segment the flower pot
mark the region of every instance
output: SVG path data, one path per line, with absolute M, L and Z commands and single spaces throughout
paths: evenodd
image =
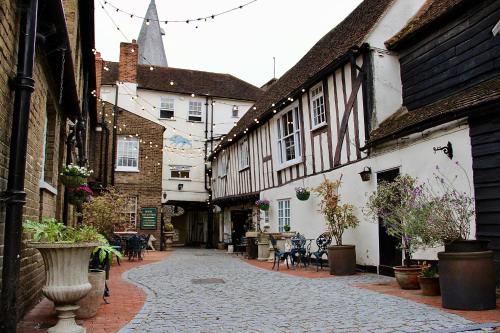
M 440 295 L 439 277 L 427 277 L 419 276 L 418 278 L 421 290 L 422 290 L 422 295 L 427 296 L 436 296 Z
M 330 273 L 332 275 L 352 275 L 356 273 L 356 260 L 355 245 L 333 245 L 328 247 L 328 261 Z
M 173 238 L 175 234 L 176 233 L 172 231 L 170 232 L 164 232 L 165 244 L 165 250 L 167 251 L 171 251 L 173 247 Z
M 478 240 L 455 240 L 455 241 L 445 244 L 445 252 L 449 253 L 452 252 L 471 252 L 488 251 L 488 241 Z
M 397 266 L 392 269 L 394 269 L 395 277 L 398 283 L 402 289 L 411 290 L 415 290 L 420 289 L 420 286 L 418 277 L 420 276 L 422 270 L 421 266 L 413 266 L 409 267 L 401 266 Z
M 444 308 L 459 310 L 481 310 L 494 309 L 496 305 L 495 280 L 495 272 L 493 259 L 494 255 L 493 251 L 489 251 L 466 252 L 438 252 L 439 263 L 440 285 L 442 297 L 442 303 Z
M 77 302 L 80 307 L 76 312 L 76 319 L 86 319 L 91 318 L 95 316 L 99 307 L 103 301 L 103 296 L 105 287 L 106 273 L 104 270 L 95 269 L 91 269 L 88 274 L 88 279 L 91 286 L 91 290 L 87 295 Z
M 303 192 L 299 193 L 296 193 L 296 196 L 299 200 L 304 201 L 308 200 L 310 196 L 310 192 Z
M 269 204 L 261 204 L 258 206 L 260 210 L 267 211 L 269 210 L 270 206 Z
M 60 178 L 61 182 L 67 187 L 73 188 L 77 188 L 77 187 L 86 183 L 87 179 L 86 177 L 79 176 L 61 175 Z
M 33 242 L 28 245 L 39 250 L 44 260 L 46 277 L 46 284 L 41 290 L 46 297 L 54 302 L 56 311 L 59 319 L 56 325 L 48 329 L 48 333 L 65 333 L 69 332 L 82 333 L 86 332 L 85 328 L 77 325 L 75 321 L 75 311 L 80 307 L 76 303 L 85 296 L 91 289 L 91 285 L 88 279 L 88 267 L 91 250 L 100 244 L 98 243 L 37 243 Z

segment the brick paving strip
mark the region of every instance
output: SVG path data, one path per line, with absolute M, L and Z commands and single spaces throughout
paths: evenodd
M 119 333 L 138 332 L 334 332 L 338 333 L 349 332 L 462 332 L 479 329 L 474 322 L 460 316 L 410 300 L 355 286 L 392 282 L 394 279 L 372 274 L 359 274 L 355 276 L 311 279 L 305 276 L 276 273 L 265 267 L 256 267 L 242 260 L 215 250 L 189 249 L 177 249 L 167 260 L 127 271 L 124 277 L 144 289 L 148 297 L 144 306 L 131 322 L 121 329 Z
M 107 282 L 110 289 L 111 297 L 108 298 L 109 304 L 104 304 L 100 307 L 96 316 L 86 320 L 77 320 L 77 322 L 87 328 L 87 333 L 111 333 L 116 332 L 134 318 L 143 306 L 146 299 L 146 293 L 140 288 L 126 281 L 122 278 L 122 274 L 131 269 L 163 260 L 172 252 L 154 252 L 150 251 L 146 255 L 143 261 L 134 261 L 130 262 L 124 258 L 119 266 L 115 263 L 110 271 L 110 278 Z M 18 333 L 35 333 L 46 332 L 47 328 L 55 325 L 56 321 L 55 313 L 53 311 L 53 303 L 47 299 L 43 299 L 39 304 L 28 313 L 18 325 Z

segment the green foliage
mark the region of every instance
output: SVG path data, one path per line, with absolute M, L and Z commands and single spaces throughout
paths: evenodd
M 437 270 L 430 265 L 427 265 L 425 262 L 422 267 L 421 275 L 422 277 L 431 278 L 438 277 Z
M 59 243 L 74 243 L 97 242 L 102 241 L 102 237 L 95 228 L 88 226 L 79 227 L 79 228 L 68 227 L 53 218 L 43 218 L 41 222 L 26 220 L 23 224 L 23 230 L 33 234 L 33 240 L 36 242 Z
M 107 256 L 109 261 L 109 265 L 112 265 L 113 259 L 113 255 L 118 256 L 116 257 L 121 258 L 123 257 L 122 253 L 114 248 L 106 241 L 104 244 L 97 247 L 93 250 L 92 254 L 99 253 L 99 261 L 102 265 Z
M 289 224 L 285 224 L 283 227 L 283 229 L 285 232 L 289 232 L 291 229 Z
M 164 230 L 167 232 L 171 232 L 174 231 L 174 227 L 172 223 L 166 223 L 164 226 Z

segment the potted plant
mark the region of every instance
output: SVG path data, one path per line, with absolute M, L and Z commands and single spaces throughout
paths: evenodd
M 310 192 L 307 188 L 303 187 L 297 187 L 295 188 L 296 194 L 296 196 L 299 200 L 304 201 L 308 200 L 310 196 Z
M 340 204 L 340 197 L 338 193 L 341 184 L 341 180 L 330 181 L 325 177 L 322 183 L 313 190 L 320 196 L 320 211 L 325 217 L 327 223 L 327 227 L 330 234 L 336 241 L 336 245 L 327 246 L 330 274 L 335 275 L 350 275 L 355 274 L 356 268 L 356 254 L 354 245 L 343 245 L 342 238 L 345 231 L 350 228 L 354 228 L 360 223 L 354 213 L 354 206 L 349 204 Z
M 288 232 L 286 233 L 290 232 L 291 228 L 289 224 L 285 224 L 283 227 L 284 232 Z
M 60 179 L 62 183 L 66 186 L 71 188 L 75 188 L 86 183 L 87 179 L 93 172 L 85 167 L 81 167 L 73 164 L 71 164 L 63 167 L 63 168 L 60 174 Z
M 54 302 L 59 319 L 56 325 L 48 330 L 52 332 L 85 332 L 84 328 L 75 323 L 75 312 L 79 307 L 76 303 L 90 291 L 91 286 L 88 280 L 88 271 L 89 257 L 92 249 L 99 245 L 99 235 L 96 229 L 86 226 L 77 229 L 65 226 L 54 219 L 44 219 L 40 222 L 26 220 L 23 226 L 25 231 L 33 234 L 33 241 L 28 242 L 28 246 L 38 249 L 42 255 L 45 265 L 46 281 L 42 291 L 45 296 Z
M 474 217 L 474 199 L 466 192 L 457 190 L 452 181 L 437 169 L 433 186 L 429 186 L 431 191 L 432 213 L 425 227 L 425 237 L 428 242 L 444 245 L 446 251 L 438 252 L 440 280 L 440 285 L 443 307 L 458 310 L 481 310 L 492 309 L 496 307 L 494 253 L 487 248 L 487 242 L 469 239 L 470 233 L 470 227 Z
M 71 187 L 68 188 L 69 199 L 70 203 L 75 205 L 79 207 L 85 202 L 89 202 L 94 194 L 90 187 L 86 185 L 80 185 L 76 187 L 75 188 Z
M 436 269 L 429 265 L 424 262 L 421 273 L 419 277 L 419 283 L 422 291 L 422 295 L 427 296 L 436 296 L 440 295 L 439 276 L 436 271 Z
M 261 210 L 265 211 L 269 210 L 270 206 L 270 201 L 266 199 L 260 199 L 256 201 L 255 204 Z
M 368 214 L 380 219 L 388 234 L 400 239 L 400 246 L 404 253 L 404 261 L 403 265 L 394 267 L 395 276 L 399 284 L 402 289 L 420 289 L 418 277 L 421 273 L 421 267 L 418 265 L 412 265 L 412 254 L 421 242 L 422 229 L 431 210 L 426 197 L 423 184 L 417 184 L 416 179 L 408 175 L 400 175 L 392 182 L 382 182 L 377 186 L 377 191 L 371 194 L 366 205 L 365 209 Z
M 166 249 L 167 251 L 171 251 L 172 250 L 173 238 L 175 233 L 174 232 L 174 227 L 172 223 L 168 222 L 169 223 L 165 223 L 164 228 L 164 233 Z

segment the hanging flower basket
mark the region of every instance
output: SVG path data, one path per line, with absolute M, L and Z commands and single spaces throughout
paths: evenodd
M 299 200 L 304 201 L 308 200 L 310 196 L 310 192 L 307 188 L 301 187 L 297 187 L 296 189 L 295 187 L 296 195 L 296 196 Z
M 77 188 L 77 187 L 86 183 L 87 179 L 86 177 L 79 176 L 65 175 L 61 175 L 60 178 L 61 182 L 67 187 L 72 188 Z
M 267 211 L 268 211 L 270 207 L 270 203 L 269 200 L 265 199 L 260 199 L 255 202 L 256 206 L 258 206 L 260 210 Z
M 63 167 L 60 177 L 61 182 L 67 187 L 75 189 L 87 182 L 87 178 L 91 175 L 93 171 L 86 168 L 87 167 L 82 167 L 75 165 L 71 164 Z
M 75 188 L 68 188 L 68 198 L 70 203 L 75 205 L 79 207 L 80 206 L 85 202 L 91 201 L 93 193 L 91 189 L 87 186 L 85 185 L 81 185 Z

